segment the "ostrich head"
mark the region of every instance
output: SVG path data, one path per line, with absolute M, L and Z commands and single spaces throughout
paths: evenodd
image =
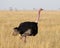
M 40 14 L 40 12 L 44 9 L 40 8 L 38 11 L 38 14 Z
M 40 12 L 41 11 L 44 9 L 40 8 Z

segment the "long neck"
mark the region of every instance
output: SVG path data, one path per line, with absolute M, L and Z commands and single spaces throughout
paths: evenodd
M 40 17 L 40 13 L 41 11 L 39 9 L 38 14 L 36 20 L 36 22 L 38 22 Z

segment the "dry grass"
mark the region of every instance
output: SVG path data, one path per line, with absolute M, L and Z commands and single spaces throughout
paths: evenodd
M 25 44 L 19 37 L 19 36 L 14 37 L 16 36 L 12 36 L 13 28 L 17 26 L 22 22 L 27 21 L 35 21 L 37 13 L 36 11 L 0 11 L 0 48 L 60 48 L 60 11 L 43 11 L 42 10 L 41 15 L 38 25 L 39 29 L 37 30 L 39 31 L 37 35 L 34 37 L 27 37 L 27 43 Z

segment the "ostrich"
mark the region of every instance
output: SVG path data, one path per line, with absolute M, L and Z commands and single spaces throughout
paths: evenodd
M 21 39 L 24 38 L 24 42 L 26 42 L 26 37 L 29 36 L 35 36 L 38 32 L 38 23 L 40 15 L 40 14 L 43 9 L 42 8 L 38 10 L 38 14 L 35 22 L 33 22 L 27 21 L 22 23 L 17 27 L 14 28 L 13 36 L 14 35 L 15 36 L 19 34 L 21 35 Z

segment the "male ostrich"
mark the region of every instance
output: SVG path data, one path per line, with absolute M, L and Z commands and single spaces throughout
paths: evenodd
M 23 38 L 24 38 L 24 42 L 26 42 L 26 37 L 29 36 L 35 36 L 38 32 L 38 23 L 40 15 L 40 14 L 43 9 L 42 8 L 38 10 L 38 14 L 35 22 L 33 22 L 27 21 L 22 23 L 17 27 L 14 28 L 14 29 L 13 35 L 17 36 L 15 35 L 20 34 L 22 39 Z

